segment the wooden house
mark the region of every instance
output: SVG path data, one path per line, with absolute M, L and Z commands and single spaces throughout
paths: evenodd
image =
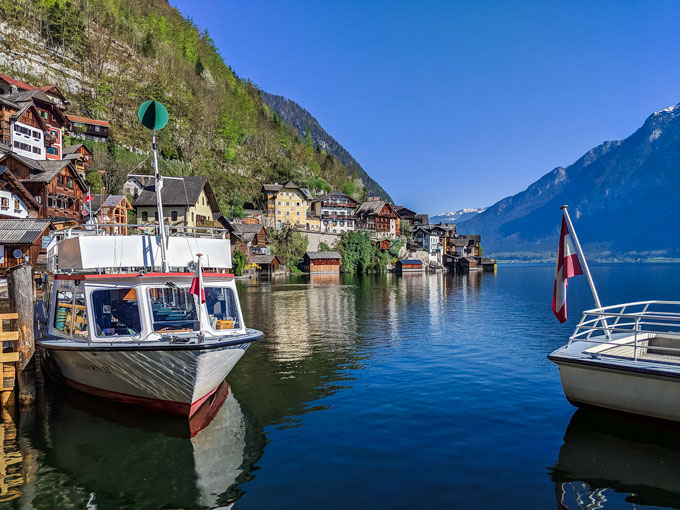
M 100 142 L 106 142 L 110 134 L 110 123 L 106 121 L 71 115 L 67 115 L 68 125 L 68 134 L 73 137 L 81 139 L 90 140 Z
M 368 231 L 375 234 L 380 237 L 385 237 L 394 238 L 400 233 L 400 221 L 399 217 L 396 213 L 393 205 L 377 197 L 372 197 L 360 205 L 356 211 L 357 221 L 357 225 L 359 229 Z
M 92 164 L 93 153 L 83 144 L 76 144 L 74 145 L 70 145 L 63 148 L 63 159 L 68 159 L 73 161 L 76 170 L 84 179 Z
M 418 272 L 423 272 L 423 264 L 421 260 L 417 259 L 401 259 L 397 261 L 396 267 L 397 271 L 401 273 Z
M 40 211 L 39 215 L 41 218 L 68 219 L 80 222 L 82 217 L 83 199 L 86 188 L 84 183 L 69 160 L 33 160 L 11 152 L 0 155 L 0 164 L 7 167 L 29 192 L 40 206 Z
M 279 259 L 274 255 L 265 255 L 255 255 L 247 262 L 256 264 L 259 268 L 258 272 L 261 274 L 270 276 L 274 275 L 280 271 L 280 267 L 281 265 Z
M 481 258 L 481 263 L 483 271 L 488 272 L 494 272 L 494 274 L 497 270 L 497 264 L 495 259 L 489 258 Z
M 129 176 L 127 180 L 123 185 L 123 191 L 128 195 L 132 196 L 135 201 L 144 189 L 144 188 L 153 184 L 153 177 L 143 177 Z
M 41 89 L 33 89 L 35 90 L 22 91 L 3 96 L 4 100 L 23 105 L 32 104 L 38 112 L 38 114 L 46 125 L 44 133 L 44 159 L 61 160 L 62 156 L 64 128 L 67 122 L 66 116 L 63 110 Z M 34 158 L 42 160 L 42 156 Z
M 415 223 L 417 213 L 409 208 L 402 206 L 395 206 L 395 210 L 397 214 L 402 221 L 402 222 L 406 221 L 412 227 Z
M 458 262 L 460 270 L 465 272 L 470 271 L 474 271 L 481 270 L 482 266 L 480 265 L 478 260 L 474 257 L 469 256 L 460 258 Z
M 215 221 L 220 215 L 219 207 L 216 199 L 207 177 L 199 176 L 188 176 L 181 179 L 163 179 L 162 196 L 164 221 L 172 230 L 172 226 L 195 227 L 215 227 Z M 138 224 L 153 224 L 158 222 L 158 212 L 154 178 L 150 179 L 148 184 L 142 191 L 134 204 Z
M 91 202 L 87 204 L 88 213 L 91 208 L 91 215 L 96 218 L 97 223 L 101 226 L 109 224 L 113 226 L 103 228 L 109 234 L 118 234 L 127 235 L 127 212 L 133 209 L 132 206 L 125 195 L 93 194 Z
M 40 206 L 31 194 L 9 169 L 5 166 L 0 166 L 0 218 L 37 218 L 40 213 Z
M 47 135 L 49 128 L 32 101 L 17 102 L 11 101 L 4 96 L 0 96 L 0 143 L 4 144 L 11 151 L 19 155 L 32 159 L 45 159 L 45 146 L 47 142 Z
M 8 269 L 27 261 L 35 268 L 39 262 L 39 257 L 46 252 L 43 246 L 43 238 L 47 239 L 53 228 L 49 219 L 0 219 L 0 274 L 4 275 Z
M 7 95 L 18 92 L 25 91 L 40 90 L 45 93 L 48 98 L 57 106 L 64 111 L 70 103 L 56 85 L 50 85 L 38 87 L 21 81 L 6 75 L 0 74 L 0 95 Z
M 244 253 L 248 262 L 251 261 L 250 257 L 257 255 L 269 255 L 269 249 L 267 245 L 267 237 L 265 229 L 263 225 L 258 223 L 238 223 L 227 221 L 226 227 L 230 234 L 231 245 L 234 249 L 238 249 Z
M 312 273 L 339 273 L 342 256 L 337 251 L 326 251 L 324 252 L 309 252 L 305 253 L 303 261 L 303 270 Z

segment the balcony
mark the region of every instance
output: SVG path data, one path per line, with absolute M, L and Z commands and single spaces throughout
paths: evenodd
M 322 214 L 320 219 L 329 220 L 348 220 L 352 221 L 357 219 L 355 215 L 349 215 L 327 214 Z

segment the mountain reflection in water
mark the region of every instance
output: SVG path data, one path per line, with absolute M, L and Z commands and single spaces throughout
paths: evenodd
M 567 428 L 557 462 L 551 469 L 551 477 L 556 484 L 557 506 L 558 510 L 570 508 L 593 509 L 621 508 L 625 500 L 633 509 L 636 504 L 680 509 L 680 438 L 676 424 L 652 421 L 637 417 L 593 409 L 579 409 L 572 418 Z

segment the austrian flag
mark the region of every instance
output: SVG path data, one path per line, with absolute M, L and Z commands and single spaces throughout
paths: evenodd
M 559 243 L 552 308 L 560 323 L 567 321 L 567 306 L 566 302 L 567 286 L 567 279 L 571 277 L 584 274 L 583 272 L 571 234 L 567 225 L 566 219 L 563 215 Z
M 200 255 L 199 255 L 194 276 L 190 288 L 190 293 L 196 296 L 201 304 L 206 302 L 205 290 L 203 286 L 203 282 L 201 264 Z

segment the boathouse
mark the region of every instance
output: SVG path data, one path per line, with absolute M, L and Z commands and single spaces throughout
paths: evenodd
M 398 271 L 402 273 L 415 272 L 421 272 L 423 269 L 423 265 L 421 260 L 417 259 L 402 259 L 397 261 L 396 267 Z
M 464 257 L 460 258 L 459 263 L 460 269 L 463 271 L 474 271 L 482 269 L 478 261 L 475 257 L 467 256 L 469 257 Z
M 279 272 L 280 268 L 280 262 L 276 255 L 252 255 L 248 260 L 249 263 L 253 263 L 259 265 L 259 273 L 263 275 L 267 275 L 272 276 Z
M 321 252 L 309 252 L 305 253 L 303 263 L 303 270 L 312 273 L 339 273 L 340 269 L 340 264 L 342 257 L 337 251 L 323 251 Z
M 45 254 L 45 247 L 53 227 L 49 219 L 0 219 L 0 274 L 4 275 L 7 270 L 27 261 L 35 268 L 38 264 L 41 253 Z

